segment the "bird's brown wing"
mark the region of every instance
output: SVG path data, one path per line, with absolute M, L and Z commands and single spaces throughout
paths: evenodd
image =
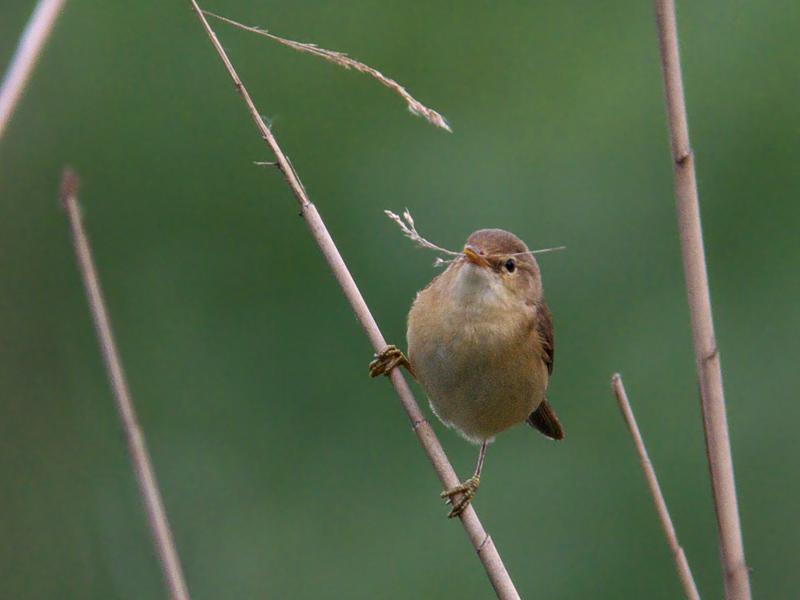
M 548 375 L 552 374 L 554 366 L 554 340 L 551 315 L 546 304 L 542 301 L 537 306 L 536 332 L 539 338 L 542 351 L 541 358 L 548 370 Z M 550 439 L 559 440 L 563 439 L 564 435 L 563 429 L 555 412 L 545 398 L 535 411 L 528 417 L 527 422 L 534 428 Z
M 551 314 L 545 302 L 542 301 L 537 304 L 536 332 L 539 338 L 542 349 L 542 359 L 547 367 L 548 375 L 552 375 L 554 367 L 554 340 Z

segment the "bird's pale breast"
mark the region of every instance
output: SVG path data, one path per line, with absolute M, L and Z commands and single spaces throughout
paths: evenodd
M 541 358 L 541 343 L 535 330 L 535 307 L 528 305 L 507 305 L 500 302 L 464 304 L 447 297 L 433 285 L 420 292 L 409 314 L 407 335 L 410 361 L 435 413 L 446 425 L 454 427 L 467 439 L 477 442 L 489 439 L 515 424 L 523 422 L 543 400 L 548 381 L 547 369 Z

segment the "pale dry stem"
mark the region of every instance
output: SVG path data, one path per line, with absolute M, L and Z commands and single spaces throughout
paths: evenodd
M 678 541 L 676 532 L 671 519 L 666 502 L 640 432 L 630 404 L 620 374 L 615 374 L 612 378 L 612 389 L 617 399 L 618 405 L 625 421 L 634 443 L 647 484 L 658 515 L 659 520 L 671 551 L 678 575 L 685 593 L 687 600 L 701 600 L 684 552 Z
M 718 526 L 718 535 L 725 590 L 727 600 L 749 600 L 751 596 L 749 572 L 746 564 L 735 482 L 719 353 L 716 345 L 693 153 L 689 144 L 688 121 L 682 78 L 674 0 L 654 0 L 673 163 L 674 184 L 679 233 L 690 314 L 697 374 L 699 381 L 707 455 Z
M 21 37 L 8 69 L 0 86 L 0 139 L 1 139 L 20 99 L 27 83 L 40 56 L 45 43 L 49 37 L 56 21 L 61 13 L 66 0 L 40 0 L 30 18 Z
M 128 447 L 129 456 L 138 484 L 160 565 L 172 600 L 189 600 L 189 594 L 157 481 L 147 448 L 144 435 L 138 420 L 117 347 L 113 335 L 109 317 L 88 239 L 83 226 L 77 195 L 79 184 L 78 178 L 72 170 L 65 169 L 62 176 L 60 196 L 70 224 L 76 258 L 81 274 L 98 339 L 99 345 Z

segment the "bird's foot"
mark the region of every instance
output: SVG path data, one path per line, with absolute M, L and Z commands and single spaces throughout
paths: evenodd
M 413 374 L 410 363 L 405 355 L 395 345 L 387 345 L 381 352 L 374 355 L 376 357 L 369 363 L 369 375 L 373 378 L 383 374 L 388 376 L 393 369 L 399 366 L 404 366 Z
M 445 502 L 452 505 L 452 508 L 447 518 L 453 518 L 459 516 L 467 507 L 476 493 L 480 483 L 480 476 L 473 476 L 462 483 L 448 490 L 443 491 L 440 496 L 445 499 Z

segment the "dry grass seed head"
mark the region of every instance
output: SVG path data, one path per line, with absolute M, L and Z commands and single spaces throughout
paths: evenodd
M 417 230 L 412 216 L 409 210 L 406 208 L 403 213 L 402 217 L 389 210 L 384 210 L 385 214 L 398 225 L 404 235 L 422 248 L 429 249 L 455 257 L 452 259 L 445 259 L 438 256 L 433 263 L 436 268 L 453 262 L 459 257 L 464 256 L 463 252 L 457 252 L 444 248 L 433 243 L 421 236 Z M 566 249 L 566 245 L 557 247 L 548 248 L 510 254 L 509 256 L 533 255 L 551 252 Z

